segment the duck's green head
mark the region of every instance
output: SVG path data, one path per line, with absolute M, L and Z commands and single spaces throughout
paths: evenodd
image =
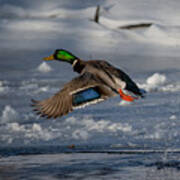
M 43 59 L 47 61 L 51 60 L 55 60 L 69 62 L 67 63 L 73 64 L 74 60 L 78 59 L 80 58 L 78 58 L 71 53 L 63 49 L 58 49 L 56 50 L 55 50 L 54 54 L 50 55 L 50 56 L 43 58 Z

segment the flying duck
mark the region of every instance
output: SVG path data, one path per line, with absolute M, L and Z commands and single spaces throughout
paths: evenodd
M 40 101 L 32 100 L 33 106 L 35 107 L 34 110 L 43 117 L 51 118 L 55 118 L 60 117 L 67 114 L 77 108 L 85 107 L 85 106 L 103 101 L 111 97 L 119 95 L 123 100 L 128 101 L 133 101 L 143 96 L 143 94 L 136 84 L 131 79 L 128 75 L 121 70 L 115 67 L 109 63 L 103 60 L 91 60 L 85 61 L 75 56 L 71 53 L 63 49 L 57 49 L 54 54 L 47 57 L 43 60 L 49 61 L 54 60 L 67 62 L 67 63 L 71 64 L 74 71 L 80 74 L 78 77 L 76 77 L 66 84 L 65 84 L 63 88 L 53 96 L 44 100 Z

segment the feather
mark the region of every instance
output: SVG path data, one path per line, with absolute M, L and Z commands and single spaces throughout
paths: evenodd
M 66 114 L 79 107 L 84 107 L 88 105 L 97 103 L 102 101 L 113 95 L 110 89 L 104 85 L 101 84 L 101 80 L 97 77 L 90 73 L 85 73 L 74 79 L 73 80 L 65 85 L 64 88 L 57 93 L 53 96 L 49 98 L 42 101 L 38 101 L 34 100 L 32 101 L 36 111 L 43 117 L 52 118 L 50 117 L 56 118 Z

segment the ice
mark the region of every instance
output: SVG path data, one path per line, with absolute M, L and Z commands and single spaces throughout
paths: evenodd
M 57 31 L 58 25 L 57 23 L 53 22 L 47 22 L 36 20 L 29 20 L 28 22 L 24 20 L 17 22 L 12 22 L 9 24 L 8 24 L 7 28 L 11 30 L 12 29 L 13 29 L 20 32 L 24 33 L 24 32 L 28 33 L 32 33 L 32 31 L 41 33 L 44 32 L 44 33 L 53 31 Z M 36 38 L 33 36 L 29 37 L 25 36 L 26 39 L 31 38 L 29 39 L 34 38 L 32 39 Z
M 27 17 L 27 12 L 22 7 L 9 4 L 5 4 L 1 6 L 0 11 L 1 11 L 0 14 L 1 19 L 2 17 L 5 18 L 15 18 L 20 17 L 18 18 L 22 17 L 20 18 L 24 17 Z
M 39 87 L 37 82 L 37 84 L 35 83 L 30 84 L 32 83 L 25 85 L 24 85 L 20 87 L 21 92 L 22 91 L 24 91 L 28 94 L 32 94 L 30 95 L 34 94 L 38 94 L 44 92 L 50 91 L 52 89 L 48 87 L 50 86 L 45 86 Z
M 95 151 L 99 149 L 102 151 L 111 150 L 117 151 L 126 148 L 130 151 L 135 148 L 141 150 L 148 149 L 179 149 L 180 145 L 179 119 L 180 95 L 179 65 L 180 53 L 180 10 L 180 4 L 178 0 L 165 0 L 153 1 L 137 0 L 112 1 L 83 0 L 73 1 L 53 0 L 25 1 L 1 0 L 0 5 L 0 30 L 1 34 L 0 55 L 0 144 L 0 152 L 6 156 L 1 158 L 0 179 L 43 179 L 116 179 L 120 178 L 137 180 L 142 179 L 179 179 L 179 153 L 167 155 L 165 154 L 118 154 L 114 155 L 109 153 L 76 153 L 80 150 Z M 72 112 L 60 118 L 48 120 L 35 114 L 30 106 L 32 98 L 39 100 L 49 97 L 55 93 L 78 74 L 74 73 L 71 66 L 65 63 L 59 64 L 55 61 L 51 63 L 46 62 L 41 59 L 58 48 L 65 48 L 82 59 L 104 59 L 128 73 L 139 87 L 147 91 L 147 97 L 132 103 L 121 101 L 119 96 L 111 98 L 107 101 Z M 134 25 L 147 22 L 153 25 L 144 28 L 122 29 L 121 27 L 127 25 Z M 100 24 L 92 21 L 98 3 L 100 7 Z M 76 145 L 74 149 L 66 148 L 72 144 Z M 74 152 L 63 154 L 61 150 Z M 160 160 L 166 156 L 166 162 Z M 51 151 L 60 153 L 52 155 Z M 174 158 L 176 162 L 168 161 Z M 31 156 L 26 157 L 27 151 Z M 3 149 L 5 145 L 8 149 Z M 37 153 L 41 155 L 31 155 Z
M 38 67 L 37 70 L 43 73 L 46 73 L 52 71 L 52 69 L 50 65 L 49 65 L 45 62 L 41 63 Z
M 1 123 L 6 123 L 15 121 L 19 119 L 19 114 L 15 109 L 10 106 L 12 105 L 6 105 L 3 111 L 2 110 Z
M 110 2 L 106 1 L 104 7 L 105 7 L 107 12 L 108 12 L 106 16 L 111 18 L 117 20 L 117 22 L 122 20 L 131 21 L 139 20 L 140 21 L 160 22 L 164 24 L 175 25 L 179 25 L 178 19 L 179 11 L 178 12 L 179 5 L 178 1 L 167 1 L 164 3 L 166 1 L 161 0 L 160 0 L 158 4 L 156 0 L 152 0 L 151 3 L 149 3 L 143 0 L 137 0 L 134 4 L 132 0 L 120 1 L 113 0 Z
M 9 4 L 5 4 L 0 7 L 1 12 L 0 15 L 1 18 L 30 18 L 67 18 L 71 17 L 72 18 L 86 18 L 91 16 L 93 17 L 95 11 L 95 7 L 92 7 L 83 9 L 79 9 L 77 10 L 73 8 L 63 8 L 63 6 L 59 4 L 65 4 L 67 3 L 57 2 L 45 2 L 44 0 L 44 3 L 40 3 L 41 5 L 36 5 L 36 3 L 31 3 L 34 4 L 35 8 L 27 10 L 26 8 L 21 6 Z M 38 11 L 36 8 L 38 6 Z M 81 17 L 79 16 L 82 15 Z
M 144 34 L 145 39 L 150 41 L 151 42 L 164 45 L 171 46 L 176 46 L 180 45 L 180 37 L 179 26 L 172 27 L 161 25 L 154 25 L 148 29 Z
M 25 2 L 18 0 L 18 3 L 7 2 L 3 2 L 0 7 L 1 46 L 5 52 L 0 54 L 5 61 L 1 61 L 2 69 L 7 67 L 7 71 L 2 71 L 0 85 L 0 92 L 5 93 L 8 87 L 13 87 L 11 94 L 7 91 L 8 96 L 3 97 L 1 122 L 9 122 L 7 133 L 1 131 L 4 138 L 15 144 L 20 139 L 25 143 L 31 143 L 38 142 L 40 143 L 56 141 L 55 143 L 64 142 L 75 140 L 82 142 L 88 142 L 96 137 L 101 137 L 105 141 L 112 136 L 114 141 L 118 141 L 118 136 L 126 137 L 135 141 L 136 136 L 132 136 L 133 133 L 137 134 L 151 134 L 149 126 L 164 121 L 170 121 L 172 113 L 179 117 L 173 110 L 180 106 L 177 96 L 180 90 L 180 83 L 177 77 L 172 80 L 170 76 L 175 76 L 174 69 L 179 71 L 179 28 L 180 24 L 178 20 L 179 14 L 179 3 L 160 0 L 158 4 L 154 0 L 150 3 L 146 3 L 142 0 L 138 0 L 135 4 L 132 0 L 122 1 L 111 0 L 111 2 L 105 1 L 100 1 L 100 23 L 98 24 L 92 21 L 97 5 L 97 1 L 76 2 L 72 1 L 37 1 Z M 119 97 L 106 102 L 73 113 L 54 121 L 48 121 L 32 113 L 32 109 L 29 106 L 31 98 L 42 99 L 51 95 L 59 90 L 58 84 L 61 86 L 77 75 L 72 70 L 71 66 L 64 63 L 56 67 L 56 62 L 50 63 L 42 62 L 41 58 L 58 48 L 64 48 L 70 51 L 82 59 L 105 59 L 112 64 L 124 70 L 137 82 L 141 82 L 138 86 L 148 91 L 148 98 L 144 98 L 143 101 L 136 101 L 137 103 L 130 103 L 123 101 L 119 102 Z M 121 29 L 120 26 L 140 23 L 152 23 L 152 26 L 139 30 L 133 30 Z M 159 129 L 155 135 L 155 130 L 152 133 L 157 140 L 163 138 L 167 134 L 158 135 Z M 5 110 L 4 104 L 9 104 L 12 110 Z M 156 98 L 156 92 L 162 91 L 166 93 L 159 93 L 161 97 Z M 172 102 L 168 104 L 166 101 L 170 95 Z M 13 119 L 14 113 L 21 117 Z M 156 110 L 155 118 L 150 115 Z M 7 79 L 9 83 L 7 85 L 3 79 Z M 17 101 L 17 105 L 18 113 L 14 105 Z M 162 95 L 166 94 L 166 99 Z M 91 115 L 89 117 L 83 114 Z
M 33 89 L 37 89 L 38 88 L 38 84 L 37 80 L 34 80 L 34 79 L 30 81 L 22 81 L 21 85 L 19 89 L 22 90 L 31 90 L 32 92 Z
M 146 83 L 142 84 L 139 84 L 139 87 L 151 92 L 152 91 L 157 91 L 172 92 L 176 92 L 180 91 L 180 82 L 176 81 L 178 82 L 171 82 L 165 74 L 158 73 L 154 73 L 154 74 L 147 78 Z
M 23 125 L 19 125 L 21 124 L 14 122 L 16 123 L 9 123 L 7 126 L 8 129 L 12 132 L 24 132 L 25 130 L 25 126 Z
M 154 73 L 152 76 L 148 77 L 145 84 L 140 84 L 139 87 L 141 88 L 143 88 L 147 91 L 154 91 L 159 89 L 166 83 L 167 79 L 165 75 L 158 73 Z
M 89 137 L 89 135 L 87 131 L 83 130 L 77 130 L 79 129 L 75 130 L 72 134 L 72 136 L 74 139 L 78 139 L 87 140 Z
M 31 140 L 40 140 L 40 139 L 44 141 L 47 141 L 53 138 L 54 138 L 54 137 L 48 129 L 49 128 L 45 129 L 47 128 L 42 128 L 41 125 L 34 123 L 31 127 L 27 129 L 25 133 L 25 137 Z
M 19 143 L 26 145 L 24 144 L 29 144 L 29 143 L 41 140 L 42 141 L 48 141 L 54 138 L 55 138 L 55 134 L 52 133 L 50 129 L 46 128 L 42 128 L 40 124 L 34 123 L 31 125 L 24 125 L 17 122 L 11 122 L 13 123 L 9 123 L 5 126 L 6 132 L 6 133 L 10 134 L 14 134 L 12 135 L 14 136 L 8 135 L 3 138 L 0 138 L 1 142 L 2 141 L 6 140 L 9 144 L 16 142 L 14 143 L 21 144 Z
M 147 82 L 147 84 L 153 87 L 155 87 L 160 86 L 165 84 L 166 80 L 166 76 L 162 74 L 156 73 L 154 74 L 148 78 L 146 82 Z
M 11 135 L 7 134 L 8 135 L 4 134 L 0 137 L 0 141 L 5 143 L 5 145 L 8 145 L 13 143 L 13 137 Z
M 176 120 L 177 119 L 176 115 L 172 115 L 168 118 L 171 120 Z
M 163 132 L 157 131 L 151 134 L 147 134 L 149 135 L 144 136 L 144 138 L 149 139 L 161 139 L 162 138 L 164 134 L 161 133 Z
M 7 81 L 0 81 L 0 93 L 7 93 L 9 89 L 10 88 L 6 85 L 4 84 L 7 84 Z
M 56 92 L 57 88 L 51 87 L 50 89 L 49 82 L 43 80 L 41 81 L 37 79 L 30 79 L 32 80 L 28 80 L 22 81 L 19 88 L 20 92 L 29 94 L 30 95 L 34 95 L 39 94 L 43 92 L 52 91 L 54 92 L 54 88 Z
M 178 0 L 153 0 L 149 1 L 141 0 L 114 0 L 108 1 L 98 0 L 52 0 L 27 1 L 19 0 L 0 0 L 0 7 L 0 90 L 0 154 L 0 179 L 48 179 L 131 179 L 135 180 L 142 179 L 179 179 L 180 155 L 171 153 L 167 157 L 167 153 L 157 154 L 126 154 L 94 153 L 78 153 L 79 149 L 95 151 L 99 149 L 104 152 L 111 150 L 119 151 L 126 147 L 130 151 L 136 148 L 141 151 L 155 149 L 180 149 L 180 125 L 179 121 L 180 93 L 180 20 L 180 4 Z M 51 54 L 56 48 L 65 48 L 82 59 L 103 59 L 125 71 L 140 87 L 148 92 L 146 97 L 133 103 L 121 101 L 119 96 L 111 98 L 101 103 L 72 112 L 60 118 L 50 120 L 39 116 L 32 111 L 31 102 L 32 98 L 39 100 L 47 98 L 55 93 L 73 78 L 78 76 L 67 63 L 56 64 L 56 61 L 50 63 L 42 61 L 42 57 Z M 150 26 L 143 28 L 122 29 L 121 27 L 127 25 L 137 25 L 142 23 L 150 23 Z M 99 24 L 92 21 L 98 3 L 100 7 L 100 18 Z M 72 144 L 76 145 L 74 149 L 66 148 Z M 166 156 L 166 162 L 160 160 Z M 59 154 L 51 155 L 52 151 Z M 74 153 L 61 153 L 69 151 Z M 174 158 L 175 162 L 168 160 Z M 26 153 L 32 154 L 27 157 Z M 31 155 L 38 153 L 42 155 Z
M 176 92 L 180 91 L 180 83 L 178 82 L 176 82 L 172 84 L 168 84 L 165 86 L 161 87 L 161 90 L 165 92 Z
M 84 139 L 86 140 L 92 136 L 92 133 L 104 133 L 102 132 L 110 133 L 114 133 L 119 132 L 119 131 L 124 133 L 128 133 L 132 131 L 132 126 L 127 123 L 123 123 L 117 122 L 119 123 L 114 123 L 109 120 L 102 120 L 96 121 L 92 118 L 87 116 L 88 117 L 84 116 L 82 120 L 77 120 L 76 118 L 72 117 L 66 119 L 66 123 L 67 123 L 72 126 L 76 125 L 78 126 L 78 130 L 74 130 L 73 134 L 72 132 L 72 137 L 75 139 Z
M 18 144 L 20 143 L 26 145 L 24 144 L 29 144 L 37 142 L 48 142 L 56 140 L 56 141 L 60 142 L 64 142 L 64 140 L 77 140 L 77 142 L 85 141 L 87 142 L 91 139 L 104 133 L 107 135 L 117 135 L 117 133 L 130 134 L 134 131 L 133 130 L 132 126 L 127 123 L 115 122 L 113 122 L 109 120 L 95 120 L 91 117 L 85 116 L 80 120 L 78 118 L 72 117 L 67 118 L 64 122 L 59 122 L 54 124 L 54 122 L 48 123 L 50 122 L 44 121 L 44 123 L 21 124 L 20 122 L 14 121 L 10 122 L 6 122 L 3 129 L 2 130 L 0 126 L 1 131 L 5 131 L 3 136 L 0 138 L 0 142 L 4 142 L 4 141 L 9 144 L 14 144 L 14 143 Z M 30 119 L 26 117 L 25 118 L 27 122 Z M 32 117 L 32 115 L 28 116 Z

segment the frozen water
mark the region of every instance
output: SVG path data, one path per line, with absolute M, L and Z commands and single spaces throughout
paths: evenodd
M 40 64 L 37 69 L 38 69 L 38 71 L 45 73 L 52 71 L 52 70 L 51 66 L 44 62 Z
M 3 111 L 2 110 L 1 123 L 5 123 L 12 122 L 15 120 L 18 120 L 19 116 L 18 112 L 13 108 L 9 105 L 6 105 Z
M 176 120 L 178 118 L 174 115 L 172 115 L 168 118 L 171 120 Z
M 145 0 L 118 0 L 105 1 L 85 0 L 71 1 L 53 0 L 25 1 L 1 0 L 0 5 L 0 99 L 0 155 L 2 155 L 0 163 L 0 179 L 14 179 L 46 179 L 120 179 L 175 179 L 179 179 L 179 167 L 180 127 L 180 114 L 179 110 L 180 104 L 180 60 L 180 20 L 180 3 L 176 0 L 169 1 L 163 0 L 146 2 Z M 48 120 L 40 117 L 33 112 L 31 106 L 31 98 L 39 100 L 50 97 L 61 89 L 64 85 L 77 75 L 68 64 L 55 61 L 43 62 L 42 58 L 52 54 L 57 47 L 66 49 L 83 59 L 104 59 L 128 73 L 139 86 L 147 91 L 146 97 L 131 103 L 127 103 L 116 97 L 96 105 L 77 110 L 61 118 Z M 104 153 L 110 151 L 121 151 L 125 148 L 128 152 L 132 150 L 143 152 L 145 150 L 161 149 L 165 153 L 160 154 L 139 155 L 135 154 L 120 154 L 112 155 Z M 150 27 L 127 30 L 119 28 L 125 25 L 141 24 L 139 23 L 153 23 Z M 92 22 L 97 4 L 100 4 L 100 24 Z M 177 150 L 176 155 L 166 154 L 166 149 Z M 88 151 L 95 152 L 102 152 L 97 154 L 82 154 Z M 74 154 L 63 154 L 65 151 Z M 59 153 L 53 156 L 52 153 Z M 25 156 L 16 156 L 22 154 Z
M 145 84 L 141 85 L 139 85 L 147 91 L 150 91 L 159 89 L 160 88 L 165 84 L 166 80 L 166 76 L 162 74 L 156 73 L 152 75 L 153 76 L 148 77 Z
M 150 77 L 147 79 L 147 84 L 154 86 L 159 86 L 164 84 L 166 80 L 166 79 L 165 75 L 161 75 L 161 74 L 156 73 L 154 74 Z
M 9 89 L 7 85 L 4 85 L 8 83 L 6 81 L 4 82 L 5 81 L 0 81 L 0 93 L 7 93 Z
M 180 86 L 179 82 L 172 82 L 169 80 L 167 78 L 164 74 L 154 73 L 153 75 L 147 78 L 146 83 L 142 84 L 139 84 L 139 87 L 143 88 L 147 91 L 160 91 L 169 92 L 167 91 L 172 92 L 179 92 L 180 88 Z

